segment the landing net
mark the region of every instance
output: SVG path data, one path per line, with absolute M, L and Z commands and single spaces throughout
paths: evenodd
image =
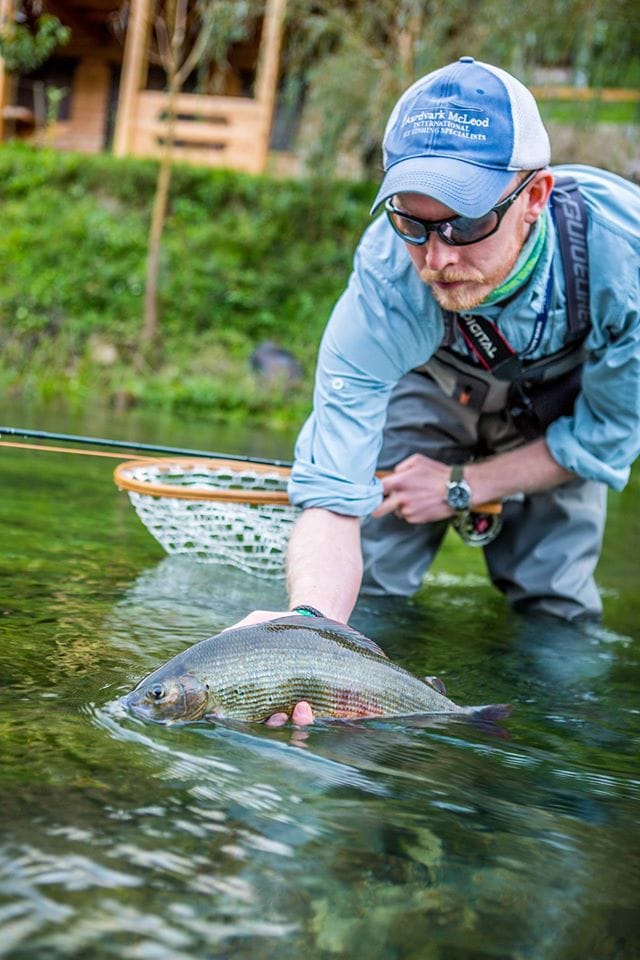
M 248 573 L 267 578 L 284 576 L 284 561 L 287 543 L 299 509 L 290 505 L 286 490 L 290 468 L 219 459 L 181 459 L 157 458 L 120 463 L 113 473 L 116 484 L 126 491 L 139 517 L 148 530 L 169 554 L 188 554 L 202 562 L 231 564 Z

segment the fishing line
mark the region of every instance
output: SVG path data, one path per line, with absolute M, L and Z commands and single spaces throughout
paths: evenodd
M 109 439 L 19 428 L 4 426 L 0 426 L 0 438 L 4 435 L 17 437 L 83 444 L 95 446 L 101 446 L 134 451 L 145 451 L 151 453 L 203 458 L 231 460 L 243 462 L 262 464 L 279 467 L 292 467 L 291 461 L 199 450 Z M 34 447 L 34 449 L 46 449 L 43 447 Z M 59 451 L 63 452 L 77 452 L 75 451 Z
M 39 451 L 60 453 L 117 459 L 122 462 L 123 455 L 104 451 L 76 450 L 69 448 L 49 446 L 42 444 L 28 444 L 3 440 L 0 439 L 0 447 L 16 448 L 35 451 Z M 154 462 L 156 458 L 146 457 L 141 457 L 137 459 Z

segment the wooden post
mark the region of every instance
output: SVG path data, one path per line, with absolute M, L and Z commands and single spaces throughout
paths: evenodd
M 284 23 L 286 0 L 267 0 L 265 11 L 255 84 L 255 98 L 264 110 L 260 146 L 265 163 L 278 83 L 280 52 Z
M 148 51 L 149 33 L 153 12 L 154 0 L 131 0 L 130 15 L 126 36 L 114 137 L 113 151 L 116 156 L 124 156 L 130 152 L 136 118 L 136 101 L 145 79 L 148 62 Z
M 5 69 L 4 60 L 0 56 L 0 142 L 5 138 L 5 109 L 9 103 L 10 99 L 10 93 L 12 86 L 12 78 L 10 73 Z M 3 26 L 5 22 L 13 17 L 14 9 L 14 0 L 0 0 L 0 26 Z

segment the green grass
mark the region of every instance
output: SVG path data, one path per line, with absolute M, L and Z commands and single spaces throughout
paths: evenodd
M 548 122 L 571 124 L 587 124 L 591 125 L 596 123 L 617 124 L 640 124 L 640 102 L 628 102 L 606 103 L 595 99 L 590 101 L 570 100 L 564 100 L 544 101 L 540 102 L 540 110 L 543 121 Z

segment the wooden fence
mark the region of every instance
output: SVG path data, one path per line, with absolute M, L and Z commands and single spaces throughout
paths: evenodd
M 636 89 L 616 88 L 593 88 L 556 85 L 548 85 L 544 86 L 533 86 L 529 88 L 537 100 L 597 101 L 607 103 L 632 102 L 640 102 L 640 90 Z
M 180 94 L 176 101 L 176 116 L 172 132 L 172 156 L 178 162 L 229 168 L 251 173 L 261 173 L 265 167 L 272 111 L 269 103 L 250 98 Z M 167 114 L 168 98 L 164 92 L 142 91 L 137 96 L 130 148 L 132 153 L 149 157 L 160 157 L 170 135 L 170 127 Z

